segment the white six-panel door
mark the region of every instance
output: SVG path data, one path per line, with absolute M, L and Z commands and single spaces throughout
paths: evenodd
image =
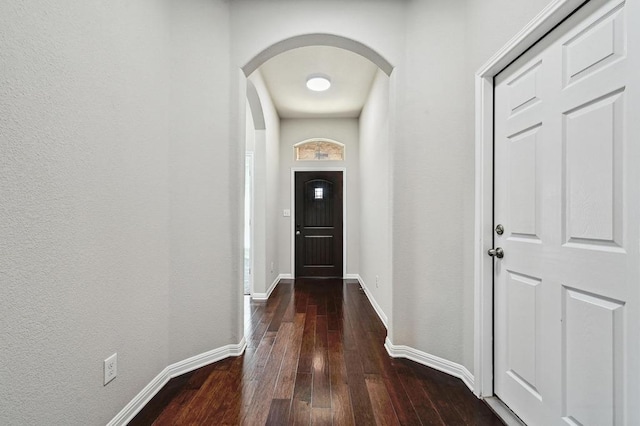
M 504 258 L 494 260 L 495 294 L 495 394 L 529 425 L 640 425 L 640 320 L 638 307 L 640 300 L 640 154 L 640 36 L 640 16 L 637 3 L 592 0 L 495 78 L 495 225 L 504 225 L 503 235 L 494 234 L 494 244 L 504 249 Z

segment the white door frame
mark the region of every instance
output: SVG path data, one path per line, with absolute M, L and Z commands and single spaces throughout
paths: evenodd
M 347 171 L 346 167 L 326 167 L 319 166 L 315 167 L 291 167 L 291 228 L 291 276 L 295 279 L 295 195 L 295 173 L 298 172 L 321 171 L 337 171 L 342 172 L 343 182 L 342 201 L 343 213 L 342 217 L 343 225 L 343 265 L 342 278 L 346 277 L 347 257 L 347 175 Z
M 475 301 L 474 334 L 475 338 L 474 351 L 474 393 L 480 397 L 493 397 L 493 259 L 487 255 L 487 250 L 493 247 L 493 150 L 494 118 L 493 113 L 494 77 L 508 65 L 526 51 L 544 36 L 581 6 L 586 0 L 554 0 L 498 52 L 475 74 L 475 95 L 476 101 L 475 112 L 475 153 L 476 177 L 475 200 L 474 295 Z
M 245 151 L 245 165 L 247 161 L 250 163 L 250 191 L 249 198 L 250 196 L 249 228 L 250 254 L 249 252 L 250 259 L 249 266 L 250 270 L 249 279 L 249 286 L 250 296 L 254 295 L 254 274 L 255 270 L 254 265 L 254 261 L 255 257 L 254 252 L 255 248 L 254 237 L 254 195 L 254 151 Z

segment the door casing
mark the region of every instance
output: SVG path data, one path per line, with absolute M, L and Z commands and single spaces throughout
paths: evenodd
M 295 203 L 295 172 L 322 171 L 335 171 L 342 172 L 343 182 L 343 198 L 342 202 L 343 212 L 343 234 L 342 238 L 343 252 L 343 265 L 342 276 L 346 278 L 347 256 L 347 228 L 348 224 L 347 215 L 347 171 L 345 167 L 292 167 L 291 170 L 290 180 L 291 188 L 291 200 L 290 235 L 291 265 L 292 277 L 295 278 Z
M 493 259 L 487 255 L 487 250 L 493 247 L 493 163 L 494 115 L 493 109 L 494 99 L 494 77 L 580 7 L 586 0 L 556 0 L 551 3 L 475 73 L 475 163 L 476 167 L 475 190 L 474 305 L 474 393 L 479 397 L 490 397 L 494 395 L 493 381 Z M 601 0 L 590 0 L 596 2 Z
M 249 255 L 250 259 L 249 266 L 250 270 L 249 277 L 249 295 L 253 295 L 254 291 L 254 234 L 253 230 L 254 224 L 254 158 L 254 152 L 248 151 L 245 154 L 245 161 L 248 165 L 249 169 L 249 185 L 250 189 L 249 198 L 249 235 L 250 251 Z M 245 204 L 245 210 L 247 207 Z

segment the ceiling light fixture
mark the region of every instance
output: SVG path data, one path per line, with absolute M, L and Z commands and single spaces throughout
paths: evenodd
M 307 79 L 306 84 L 307 88 L 313 91 L 325 91 L 329 89 L 331 85 L 331 81 L 330 81 L 329 77 L 323 75 L 316 74 L 310 75 Z

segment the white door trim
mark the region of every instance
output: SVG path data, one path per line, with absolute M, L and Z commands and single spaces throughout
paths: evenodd
M 291 167 L 291 215 L 290 219 L 291 237 L 291 276 L 295 279 L 295 194 L 295 172 L 318 171 L 338 171 L 342 172 L 343 178 L 343 204 L 342 202 L 343 210 L 343 269 L 342 273 L 343 279 L 346 275 L 347 259 L 347 171 L 346 167 L 326 167 L 319 166 L 315 167 Z
M 254 194 L 254 182 L 255 184 L 254 175 L 254 151 L 245 151 L 245 160 L 250 162 L 250 203 L 249 221 L 250 221 L 249 229 L 250 251 L 250 262 L 249 266 L 250 270 L 249 279 L 249 286 L 250 296 L 254 295 L 254 274 L 255 270 L 254 263 L 255 256 L 254 252 L 255 248 L 254 235 L 254 204 L 255 199 Z
M 494 120 L 493 109 L 494 77 L 508 65 L 526 51 L 544 36 L 581 6 L 586 0 L 554 0 L 486 63 L 475 75 L 476 112 L 475 117 L 475 153 L 476 167 L 475 228 L 474 291 L 475 302 L 474 333 L 475 338 L 474 351 L 474 362 L 475 394 L 480 397 L 493 397 L 493 260 L 486 253 L 493 244 L 493 124 Z

